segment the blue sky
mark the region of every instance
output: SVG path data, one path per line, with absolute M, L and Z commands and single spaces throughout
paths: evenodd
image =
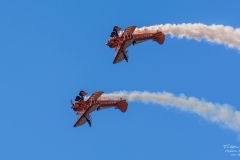
M 110 109 L 92 113 L 93 126 L 89 129 L 88 124 L 78 128 L 72 127 L 76 120 L 75 114 L 70 108 L 70 99 L 75 97 L 80 90 L 85 90 L 90 95 L 96 91 L 103 91 L 107 93 L 124 90 L 129 91 L 169 92 L 176 95 L 183 94 L 215 103 L 230 104 L 240 111 L 240 78 L 239 74 L 240 62 L 240 50 L 227 48 L 223 45 L 209 43 L 204 40 L 200 42 L 193 40 L 173 38 L 167 35 L 163 46 L 151 41 L 129 47 L 129 63 L 123 62 L 116 65 L 112 64 L 114 57 L 114 49 L 107 48 L 106 44 L 113 26 L 117 25 L 123 28 L 133 25 L 140 27 L 161 24 L 202 23 L 207 25 L 216 24 L 240 28 L 240 13 L 239 8 L 240 2 L 236 0 L 228 1 L 216 0 L 188 1 L 190 0 L 174 1 L 170 0 L 166 1 L 151 0 L 147 1 L 111 1 L 107 0 L 103 2 L 90 0 L 86 2 L 74 0 L 70 2 L 62 1 L 9 1 L 1 0 L 0 5 L 0 86 L 1 107 L 0 159 L 40 159 L 115 159 L 238 159 L 225 151 L 222 145 L 229 144 L 240 147 L 239 133 L 225 128 L 218 124 L 208 121 L 194 113 L 183 112 L 173 108 L 166 108 L 157 104 L 136 102 L 129 102 L 129 107 L 126 113 L 122 113 L 118 110 Z

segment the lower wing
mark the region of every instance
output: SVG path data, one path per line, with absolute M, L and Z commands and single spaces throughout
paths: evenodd
M 116 55 L 114 60 L 113 63 L 114 64 L 118 63 L 124 60 L 127 53 L 126 48 L 128 47 L 132 44 L 133 40 L 133 38 L 132 38 L 125 40 L 120 47 L 121 48 L 117 50 L 117 55 Z
M 74 125 L 74 127 L 77 127 L 82 125 L 86 123 L 87 120 L 86 117 L 90 117 L 89 114 L 97 109 L 100 105 L 101 104 L 95 104 L 91 106 L 90 106 L 79 119 Z

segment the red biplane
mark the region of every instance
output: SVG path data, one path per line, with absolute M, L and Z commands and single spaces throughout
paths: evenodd
M 122 29 L 116 26 L 113 29 L 113 31 L 110 36 L 112 36 L 111 37 L 106 44 L 108 46 L 111 48 L 115 48 L 116 53 L 117 53 L 113 62 L 113 64 L 120 62 L 125 59 L 127 63 L 128 61 L 128 54 L 127 47 L 129 47 L 132 43 L 133 45 L 152 39 L 153 41 L 157 41 L 159 44 L 163 44 L 165 39 L 165 34 L 161 32 L 157 31 L 157 32 L 136 33 L 136 35 L 134 32 L 136 28 L 136 26 L 131 26 L 125 29 L 125 30 L 119 37 L 118 32 Z
M 93 93 L 85 102 L 83 96 L 85 96 L 87 93 L 83 91 L 80 91 L 79 96 L 77 96 L 74 103 L 71 100 L 72 105 L 71 108 L 78 113 L 76 114 L 80 116 L 81 116 L 74 125 L 74 127 L 77 127 L 82 125 L 88 122 L 88 123 L 91 128 L 91 124 L 92 124 L 90 116 L 91 112 L 95 111 L 95 110 L 99 111 L 99 110 L 108 108 L 113 107 L 122 111 L 122 112 L 126 112 L 126 111 L 128 107 L 128 103 L 124 99 L 116 100 L 103 100 L 99 99 L 103 92 L 101 91 Z

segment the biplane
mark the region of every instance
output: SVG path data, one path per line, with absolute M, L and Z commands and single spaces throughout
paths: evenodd
M 103 93 L 102 91 L 96 92 L 91 95 L 86 101 L 84 100 L 83 95 L 84 97 L 87 93 L 83 91 L 80 91 L 79 96 L 76 97 L 76 102 L 73 103 L 71 99 L 72 106 L 70 107 L 75 111 L 76 111 L 78 116 L 80 116 L 80 117 L 74 125 L 73 127 L 77 127 L 82 125 L 86 123 L 87 122 L 91 128 L 92 121 L 91 123 L 91 118 L 90 114 L 96 110 L 98 111 L 104 109 L 112 107 L 115 107 L 115 109 L 118 109 L 123 112 L 127 112 L 126 111 L 128 107 L 128 104 L 125 99 L 115 100 L 101 100 L 100 97 Z
M 106 44 L 108 46 L 111 48 L 115 48 L 116 55 L 114 60 L 113 63 L 114 64 L 118 63 L 124 60 L 125 59 L 127 63 L 128 61 L 128 53 L 127 49 L 130 45 L 134 45 L 151 39 L 154 41 L 158 42 L 159 44 L 163 44 L 165 39 L 165 34 L 159 31 L 155 32 L 137 33 L 135 34 L 134 32 L 136 28 L 136 26 L 131 26 L 125 29 L 125 31 L 121 34 L 119 36 L 118 31 L 120 31 L 122 29 L 116 25 L 113 29 L 113 31 L 110 36 L 111 37 Z

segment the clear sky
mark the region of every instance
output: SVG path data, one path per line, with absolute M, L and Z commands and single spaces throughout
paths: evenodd
M 116 65 L 112 64 L 115 55 L 114 50 L 106 47 L 106 43 L 115 24 L 123 28 L 133 25 L 140 27 L 161 24 L 202 23 L 208 25 L 217 24 L 240 29 L 240 0 L 212 0 L 192 1 L 188 0 L 176 1 L 171 0 L 125 1 L 99 1 L 95 0 L 81 1 L 77 0 L 67 1 L 60 0 L 46 1 L 14 0 L 10 1 L 0 0 L 0 90 L 1 110 L 0 122 L 1 126 L 0 139 L 0 159 L 9 160 L 21 159 L 48 160 L 56 159 L 60 160 L 71 159 L 120 159 L 157 159 L 220 159 L 239 159 L 227 152 L 223 145 L 229 144 L 240 148 L 239 133 L 207 120 L 197 114 L 181 111 L 175 108 L 167 107 L 152 103 L 130 102 L 126 114 L 114 109 L 103 110 L 92 114 L 93 123 L 91 128 L 86 125 L 76 128 L 72 128 L 77 118 L 75 114 L 70 108 L 70 99 L 74 99 L 80 90 L 85 90 L 90 95 L 96 91 L 103 91 L 107 93 L 124 90 L 129 91 L 169 92 L 175 95 L 184 94 L 215 103 L 232 105 L 236 110 L 240 111 L 240 78 L 239 74 L 240 64 L 240 51 L 204 40 L 200 41 L 185 39 L 180 39 L 166 35 L 165 43 L 161 46 L 155 42 L 150 41 L 129 47 L 129 63 L 123 62 Z

